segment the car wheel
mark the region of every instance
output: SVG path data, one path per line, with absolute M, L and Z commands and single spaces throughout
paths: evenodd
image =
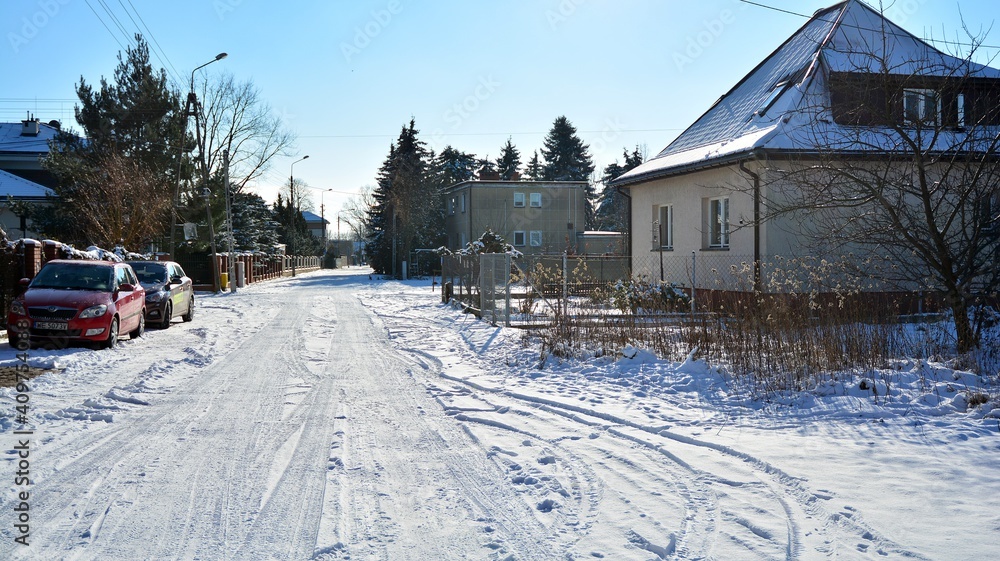
M 131 339 L 136 339 L 142 336 L 144 332 L 145 328 L 145 309 L 139 316 L 139 321 L 136 329 L 129 333 Z
M 111 349 L 116 346 L 119 333 L 119 322 L 118 318 L 113 318 L 109 328 L 108 338 L 103 342 L 101 346 L 106 349 Z
M 172 317 L 172 305 L 169 301 L 164 310 L 162 320 L 159 326 L 161 329 L 165 329 L 169 328 Z
M 184 322 L 188 322 L 192 321 L 194 316 L 195 310 L 195 300 L 193 296 L 192 296 L 189 302 L 188 309 L 186 313 L 182 315 L 182 319 Z

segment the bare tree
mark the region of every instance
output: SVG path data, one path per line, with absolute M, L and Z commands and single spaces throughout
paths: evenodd
M 224 74 L 213 81 L 203 82 L 201 97 L 204 107 L 204 117 L 202 134 L 205 141 L 206 165 L 213 173 L 221 166 L 223 151 L 228 150 L 230 159 L 230 177 L 234 192 L 241 192 L 244 187 L 268 171 L 274 157 L 287 156 L 295 141 L 294 135 L 286 129 L 282 121 L 262 98 L 261 93 L 251 81 L 237 82 L 232 75 Z
M 97 166 L 91 168 L 79 178 L 76 188 L 75 209 L 79 226 L 82 230 L 80 237 L 106 247 L 121 243 L 125 248 L 138 248 L 155 238 L 169 225 L 173 191 L 169 179 L 148 169 L 141 161 L 112 151 L 100 156 Z
M 952 312 L 959 353 L 977 347 L 981 331 L 968 315 L 980 299 L 1000 290 L 1000 151 L 1000 71 L 974 62 L 981 38 L 970 35 L 971 48 L 960 56 L 947 55 L 914 39 L 906 50 L 900 46 L 898 29 L 883 21 L 881 42 L 851 43 L 849 52 L 836 53 L 826 67 L 803 80 L 826 80 L 826 89 L 799 85 L 807 93 L 792 119 L 790 139 L 804 148 L 791 158 L 786 154 L 758 154 L 763 171 L 764 210 L 759 218 L 764 221 L 781 219 L 823 256 L 853 254 L 849 261 L 857 272 L 904 290 L 924 289 L 938 292 Z
M 369 233 L 367 229 L 369 214 L 375 203 L 374 195 L 375 187 L 370 185 L 362 187 L 358 195 L 353 196 L 345 202 L 340 213 L 341 221 L 347 225 L 351 233 L 352 239 L 360 241 L 366 239 Z

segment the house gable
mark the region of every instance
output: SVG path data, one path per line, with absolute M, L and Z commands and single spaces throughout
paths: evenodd
M 859 0 L 847 0 L 817 13 L 654 158 L 616 179 L 612 184 L 624 186 L 705 168 L 732 164 L 764 152 L 808 153 L 823 148 L 822 139 L 837 134 L 837 127 L 882 125 L 874 115 L 889 106 L 899 123 L 904 117 L 903 90 L 940 92 L 941 118 L 960 126 L 959 93 L 966 120 L 975 118 L 979 124 L 1000 124 L 1000 112 L 997 107 L 1000 70 L 958 59 L 943 53 L 889 21 Z M 946 86 L 960 79 L 963 85 L 961 91 Z M 895 82 L 874 84 L 875 77 Z M 865 151 L 861 145 L 844 149 Z M 867 150 L 884 148 L 870 145 Z

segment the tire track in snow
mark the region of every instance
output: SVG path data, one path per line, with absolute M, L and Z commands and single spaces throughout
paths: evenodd
M 895 555 L 919 559 L 923 557 L 877 532 L 854 512 L 832 512 L 826 509 L 802 479 L 794 477 L 766 461 L 730 447 L 674 433 L 664 427 L 645 425 L 605 413 L 594 407 L 585 407 L 490 386 L 443 372 L 442 377 L 480 392 L 510 397 L 532 408 L 543 406 L 589 426 L 598 425 L 617 426 L 621 437 L 684 464 L 688 456 L 699 458 L 707 454 L 715 456 L 708 465 L 726 466 L 724 472 L 741 467 L 751 469 L 752 480 L 734 481 L 717 469 L 706 470 L 690 465 L 692 475 L 724 491 L 718 519 L 726 527 L 720 530 L 725 539 L 750 552 L 755 551 L 754 541 L 771 542 L 781 547 L 774 555 L 758 551 L 754 554 L 764 558 L 808 559 L 816 555 L 836 557 L 845 553 L 830 544 L 860 545 L 853 553 L 870 549 L 884 555 Z M 393 323 L 393 332 L 402 333 L 417 331 L 427 324 L 434 324 L 446 332 L 455 322 L 425 316 L 431 307 L 425 306 L 412 316 L 404 312 L 402 317 L 384 317 L 385 321 Z M 756 519 L 740 513 L 749 510 L 753 515 L 755 493 L 764 493 L 772 503 L 771 521 L 781 526 L 763 528 L 750 521 Z M 448 354 L 449 363 L 457 363 L 454 353 L 459 354 L 463 368 L 479 360 L 479 353 L 467 347 L 474 341 L 464 333 L 448 333 L 447 337 L 460 339 L 464 342 Z M 420 363 L 442 365 L 441 359 L 418 348 L 407 348 Z M 686 532 L 678 543 L 678 552 L 683 545 L 684 536 L 694 536 Z M 726 501 L 735 505 L 727 509 Z M 586 416 L 594 421 L 583 421 Z
M 264 421 L 274 417 L 269 403 L 278 381 L 269 376 L 245 376 L 261 363 L 255 363 L 243 349 L 252 349 L 275 339 L 274 333 L 257 333 L 233 353 L 205 368 L 184 387 L 170 392 L 162 402 L 137 411 L 111 435 L 101 435 L 97 444 L 88 439 L 79 443 L 80 448 L 67 451 L 76 457 L 37 486 L 35 495 L 48 498 L 36 507 L 36 519 L 58 521 L 50 527 L 33 528 L 42 551 L 71 551 L 78 558 L 114 557 L 129 558 L 149 557 L 184 558 L 187 545 L 196 542 L 215 544 L 217 527 L 244 526 L 245 519 L 230 525 L 229 499 L 219 500 L 219 489 L 203 482 L 204 467 L 243 466 L 237 469 L 246 473 L 248 448 L 232 441 L 220 449 L 206 439 L 230 428 L 237 419 L 248 425 L 256 443 L 270 431 Z M 98 492 L 82 506 L 72 497 L 80 481 L 92 481 L 97 465 L 115 465 L 98 485 Z M 144 502 L 158 504 L 156 521 L 149 520 L 148 512 L 130 517 L 134 508 L 117 500 L 130 488 L 137 488 Z M 188 489 L 198 508 L 177 510 L 170 488 Z M 97 515 L 87 513 L 106 513 L 100 531 L 88 546 L 79 541 Z M 238 404 L 227 404 L 221 395 L 226 392 L 250 396 Z M 219 548 L 193 546 L 187 550 L 213 551 L 210 557 L 225 558 Z M 296 312 L 285 312 L 287 327 L 296 326 Z M 158 497 L 153 488 L 163 484 L 167 495 Z M 186 436 L 177 437 L 177 427 L 185 427 Z M 198 466 L 185 472 L 182 466 L 191 464 Z M 181 467 L 181 476 L 167 474 Z M 255 488 L 250 478 L 247 488 Z
M 478 447 L 452 419 L 442 414 L 413 374 L 412 363 L 396 352 L 384 352 L 390 345 L 382 328 L 355 298 L 338 304 L 343 323 L 354 328 L 340 333 L 342 344 L 354 350 L 344 364 L 343 393 L 349 412 L 346 419 L 337 422 L 341 466 L 326 492 L 339 496 L 340 513 L 327 513 L 337 540 L 320 548 L 318 558 L 426 559 L 456 559 L 481 558 L 508 550 L 519 559 L 551 559 L 551 551 L 544 544 L 544 528 L 535 521 L 530 508 L 502 483 L 501 474 L 487 456 L 487 451 Z

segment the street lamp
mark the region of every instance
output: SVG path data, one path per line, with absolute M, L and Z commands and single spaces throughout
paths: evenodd
M 290 210 L 289 235 L 289 250 L 292 260 L 292 276 L 296 277 L 296 256 L 294 255 L 295 225 L 295 221 L 297 210 L 295 207 L 295 193 L 294 176 L 293 172 L 295 164 L 309 158 L 310 156 L 306 155 L 290 164 L 290 195 L 289 206 Z
M 327 224 L 325 220 L 325 207 L 324 200 L 325 192 L 333 191 L 332 187 L 327 189 L 321 190 L 321 224 L 323 229 L 323 233 L 322 237 L 323 243 L 324 265 L 325 267 L 325 257 L 327 252 L 328 246 Z M 336 252 L 335 255 L 336 258 Z
M 183 158 L 183 152 L 188 118 L 193 115 L 196 120 L 196 133 L 197 143 L 200 151 L 202 146 L 200 134 L 198 103 L 194 88 L 194 76 L 196 71 L 210 64 L 228 57 L 224 52 L 219 54 L 212 60 L 195 68 L 191 73 L 190 86 L 184 114 L 185 124 L 178 146 L 178 164 L 176 178 L 175 192 L 172 211 L 172 222 L 169 247 L 170 259 L 176 259 L 175 252 L 176 228 L 179 216 L 177 211 L 180 203 L 180 190 L 181 170 Z M 201 158 L 203 168 L 205 167 L 203 152 Z M 203 175 L 207 178 L 207 171 Z

